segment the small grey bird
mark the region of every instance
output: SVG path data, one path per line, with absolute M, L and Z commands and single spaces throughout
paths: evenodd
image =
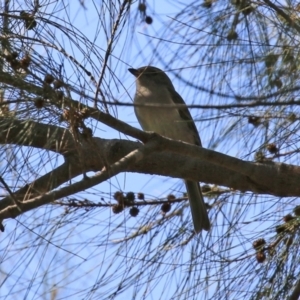
M 146 131 L 152 131 L 169 138 L 176 140 L 180 140 L 201 147 L 201 141 L 195 124 L 187 107 L 176 108 L 143 107 L 141 106 L 135 106 L 135 113 L 142 128 Z M 146 104 L 150 103 L 169 104 L 186 104 L 181 97 L 176 91 L 169 77 L 161 70 L 155 67 L 148 66 L 137 69 L 130 68 L 129 70 L 136 78 L 136 93 L 134 99 L 134 104 Z M 190 204 L 195 231 L 198 233 L 203 229 L 208 231 L 211 227 L 206 208 L 200 188 L 199 183 L 189 180 L 185 180 L 186 187 Z

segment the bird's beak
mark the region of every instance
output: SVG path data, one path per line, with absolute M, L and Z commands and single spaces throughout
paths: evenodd
M 136 77 L 138 77 L 140 74 L 141 73 L 137 70 L 138 69 L 130 68 L 127 70 L 134 75 Z

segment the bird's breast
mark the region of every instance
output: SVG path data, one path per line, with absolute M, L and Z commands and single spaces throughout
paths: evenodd
M 187 123 L 187 121 L 182 119 L 177 108 L 172 106 L 174 103 L 170 92 L 166 89 L 158 89 L 155 91 L 144 88 L 145 89 L 139 89 L 135 96 L 134 103 L 138 106 L 135 106 L 135 113 L 142 128 L 146 131 L 152 131 L 169 138 L 184 141 L 195 145 L 195 134 L 190 129 Z M 156 104 L 152 107 L 146 106 L 150 104 Z M 159 104 L 164 104 L 160 108 Z

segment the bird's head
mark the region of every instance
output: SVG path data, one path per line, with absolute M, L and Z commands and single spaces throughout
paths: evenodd
M 151 66 L 145 66 L 137 69 L 132 68 L 128 69 L 136 78 L 137 82 L 137 85 L 145 86 L 154 85 L 165 85 L 165 86 L 174 88 L 172 83 L 169 77 L 161 69 Z

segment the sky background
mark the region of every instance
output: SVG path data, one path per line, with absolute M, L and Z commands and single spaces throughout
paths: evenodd
M 249 207 L 248 203 L 259 201 L 259 197 L 254 195 L 239 208 L 249 212 L 237 221 L 244 234 L 233 242 L 236 235 L 232 234 L 221 239 L 223 225 L 235 222 L 240 213 L 229 205 L 221 209 L 223 214 L 210 213 L 215 232 L 201 234 L 183 248 L 179 244 L 189 237 L 189 233 L 181 235 L 176 244 L 168 244 L 168 234 L 176 235 L 182 228 L 176 223 L 167 224 L 170 231 L 161 232 L 158 228 L 137 241 L 130 237 L 136 227 L 147 220 L 157 220 L 161 218 L 160 207 L 142 207 L 138 218 L 128 218 L 128 210 L 116 216 L 107 208 L 88 210 L 65 209 L 59 205 L 49 205 L 27 213 L 14 220 L 5 220 L 6 231 L 1 236 L 0 299 L 51 299 L 51 293 L 59 299 L 104 299 L 111 291 L 111 299 L 168 299 L 178 288 L 182 289 L 182 299 L 197 299 L 215 293 L 217 286 L 217 262 L 231 253 L 238 257 L 242 256 L 252 247 L 242 242 L 253 237 L 252 231 L 257 229 L 258 223 L 248 224 L 261 212 Z M 205 87 L 222 91 L 222 83 L 209 81 L 210 70 L 203 64 L 203 72 L 197 73 L 194 68 L 195 62 L 192 55 L 193 48 L 171 43 L 181 32 L 166 30 L 183 5 L 187 6 L 187 0 L 182 4 L 178 1 L 148 1 L 147 13 L 154 19 L 150 26 L 143 21 L 137 7 L 138 2 L 133 2 L 128 20 L 117 43 L 113 45 L 113 53 L 108 64 L 111 72 L 106 72 L 103 90 L 108 101 L 130 102 L 135 92 L 135 78 L 126 70 L 130 67 L 137 68 L 146 65 L 153 65 L 167 71 L 176 89 L 188 104 L 212 104 L 225 103 L 224 99 L 211 98 L 186 84 L 181 79 L 187 78 Z M 99 57 L 104 57 L 109 34 L 99 24 L 109 21 L 107 9 L 98 1 L 84 1 L 85 9 L 76 1 L 55 1 L 44 9 L 50 19 L 60 24 L 70 23 L 82 33 L 86 40 L 78 40 L 82 48 L 82 53 L 73 44 L 77 37 L 74 29 L 72 44 L 58 29 L 49 25 L 43 27 L 43 21 L 39 19 L 37 31 L 44 38 L 61 47 L 91 72 L 97 81 L 103 64 Z M 254 152 L 260 145 L 261 140 L 251 140 L 250 145 L 245 144 L 251 134 L 255 135 L 258 129 L 241 121 L 232 135 L 229 131 L 230 126 L 236 126 L 235 115 L 228 115 L 224 121 L 213 109 L 208 110 L 191 109 L 204 147 L 244 159 L 253 160 Z M 149 175 L 125 173 L 115 177 L 73 198 L 112 202 L 112 195 L 119 190 L 145 193 L 147 199 L 158 199 L 172 193 L 180 197 L 185 190 L 181 180 Z M 84 76 L 78 80 L 78 71 L 69 60 L 52 50 L 58 64 L 63 62 L 64 76 L 89 95 L 94 95 L 95 89 L 89 78 Z M 86 124 L 92 128 L 95 136 L 108 139 L 131 139 L 97 122 L 88 120 Z M 132 107 L 111 107 L 110 113 L 129 124 L 140 128 Z M 50 170 L 62 160 L 55 154 L 49 154 L 49 163 L 36 170 L 36 178 Z M 220 60 L 245 57 L 249 54 L 242 47 L 235 53 L 226 52 L 220 45 Z M 173 62 L 171 66 L 162 65 L 159 54 L 169 61 L 186 51 L 186 55 L 180 55 L 181 62 Z M 195 291 L 193 283 L 206 279 L 209 289 Z M 240 276 L 240 268 L 235 272 L 223 266 L 229 281 Z M 232 77 L 233 87 L 237 90 L 241 89 L 238 72 L 233 70 Z M 240 289 L 246 291 L 256 284 L 255 281 L 236 283 Z M 228 196 L 228 203 L 240 203 L 242 198 L 238 193 Z M 115 298 L 113 294 L 131 282 L 133 287 Z M 198 25 L 201 20 L 191 12 L 188 24 Z M 40 151 L 32 150 L 30 158 L 31 163 L 40 159 Z M 89 47 L 88 40 L 97 47 L 98 57 L 88 51 Z M 256 265 L 250 270 L 244 270 L 243 277 L 260 270 L 260 265 Z M 33 46 L 42 57 L 49 55 L 42 46 Z M 28 10 L 28 2 L 20 2 L 17 11 Z M 269 204 L 281 208 L 279 201 L 270 197 Z M 186 227 L 192 226 L 191 216 L 187 225 L 185 217 L 179 217 Z M 271 219 L 264 222 L 266 229 L 277 220 Z M 186 285 L 182 285 L 188 273 L 192 275 Z M 209 266 L 206 261 L 212 255 L 215 260 Z M 207 24 L 202 24 L 199 32 L 205 32 Z M 74 94 L 74 100 L 86 102 Z M 226 242 L 232 247 L 224 252 Z M 53 118 L 53 124 L 57 125 L 58 116 Z M 22 183 L 22 173 L 18 179 L 18 184 Z M 188 28 L 185 34 L 188 39 L 190 34 Z M 24 34 L 35 36 L 35 31 Z M 216 53 L 207 53 L 213 59 Z M 202 256 L 202 264 L 196 259 Z M 183 64 L 186 68 L 175 69 Z M 171 209 L 180 208 L 179 203 Z M 221 142 L 227 138 L 226 146 Z M 17 155 L 23 157 L 21 150 Z M 205 199 L 212 202 L 217 199 Z M 2 163 L 2 171 L 6 168 Z M 185 209 L 184 216 L 189 212 Z M 204 43 L 200 48 L 205 49 Z M 140 286 L 133 283 L 139 282 Z
M 115 251 L 110 252 L 113 242 L 125 237 L 139 218 L 126 221 L 128 232 L 124 231 L 123 227 L 108 236 L 107 245 L 98 243 L 97 238 L 113 218 L 115 221 L 127 219 L 128 212 L 116 216 L 107 210 L 89 212 L 88 219 L 84 222 L 86 212 L 74 213 L 73 223 L 67 218 L 62 217 L 63 208 L 59 207 L 55 208 L 46 206 L 36 211 L 27 213 L 16 220 L 5 220 L 6 231 L 1 236 L 2 252 L 0 299 L 50 299 L 48 287 L 52 286 L 52 295 L 56 294 L 58 299 L 101 299 L 101 294 L 105 295 L 120 282 L 133 279 L 135 272 L 133 268 L 126 279 L 126 260 L 131 261 L 135 256 L 135 250 L 129 247 L 116 255 Z M 148 3 L 147 12 L 153 19 L 153 24 L 147 26 L 137 9 L 137 3 L 132 4 L 130 25 L 126 27 L 128 34 L 122 36 L 114 48 L 114 54 L 109 61 L 109 66 L 120 81 L 116 83 L 118 88 L 110 82 L 117 79 L 107 76 L 106 81 L 112 88 L 111 93 L 107 96 L 109 101 L 116 99 L 121 102 L 130 102 L 135 92 L 135 78 L 126 70 L 130 67 L 138 68 L 144 65 L 152 65 L 164 69 L 159 63 L 155 53 L 149 45 L 149 36 L 160 36 L 162 22 L 169 22 L 179 9 L 165 1 L 160 1 L 159 5 L 153 1 Z M 143 191 L 147 198 L 158 199 L 173 192 L 177 195 L 181 195 L 183 185 L 180 180 L 140 174 L 121 174 L 96 187 L 94 194 L 91 188 L 85 197 L 92 201 L 96 201 L 101 197 L 112 201 L 111 195 L 117 190 L 138 192 Z M 72 5 L 67 1 L 55 2 L 44 10 L 52 15 L 48 16 L 59 23 L 69 22 L 98 47 L 103 58 L 107 43 L 104 32 L 99 26 L 99 6 L 96 1 L 84 1 L 86 10 L 76 1 L 71 1 Z M 86 63 L 86 58 L 69 43 L 59 30 L 50 28 L 55 34 L 51 38 L 91 72 L 92 67 Z M 121 107 L 110 111 L 121 120 L 133 126 L 140 127 L 134 114 L 133 107 Z M 94 135 L 103 138 L 128 138 L 102 124 L 93 123 Z M 166 287 L 164 282 L 171 274 L 164 279 L 155 279 L 156 290 L 149 299 L 153 297 L 161 298 Z M 139 299 L 148 299 L 147 295 L 139 295 L 139 291 L 131 289 L 115 299 L 133 299 L 134 295 Z M 65 58 L 64 63 L 66 75 L 70 81 L 78 75 L 73 72 L 71 64 Z M 179 92 L 184 97 L 184 87 L 172 74 L 168 74 Z M 155 259 L 158 244 L 153 243 L 147 251 L 153 251 L 153 259 Z M 52 167 L 52 163 L 44 166 L 38 176 L 49 171 Z M 187 257 L 176 258 L 175 262 L 182 263 L 191 258 L 187 250 Z M 43 56 L 48 56 L 43 47 L 33 46 Z M 120 260 L 120 267 L 110 268 L 111 261 Z M 39 158 L 39 150 L 31 153 L 32 162 Z M 28 10 L 28 6 L 20 1 L 19 10 Z M 50 159 L 56 163 L 62 159 L 52 154 Z M 140 216 L 147 216 L 147 208 L 141 208 Z M 95 59 L 94 63 L 101 70 L 101 62 Z M 97 80 L 99 75 L 96 71 L 92 74 Z M 144 281 L 153 276 L 146 273 Z M 153 212 L 160 216 L 159 207 Z M 45 33 L 49 29 L 37 28 Z M 99 227 L 95 227 L 95 222 L 102 223 Z M 93 285 L 97 292 L 97 297 L 93 291 Z M 83 225 L 77 222 L 81 217 Z M 159 40 L 154 40 L 154 44 L 159 44 Z M 58 54 L 58 63 L 62 57 Z M 65 8 L 69 12 L 66 17 Z M 42 26 L 42 22 L 38 22 L 38 26 Z M 102 275 L 106 277 L 103 283 Z M 91 94 L 96 90 L 90 89 Z M 27 34 L 35 36 L 33 32 Z M 169 286 L 167 290 L 175 288 Z M 84 192 L 81 198 L 85 198 Z

